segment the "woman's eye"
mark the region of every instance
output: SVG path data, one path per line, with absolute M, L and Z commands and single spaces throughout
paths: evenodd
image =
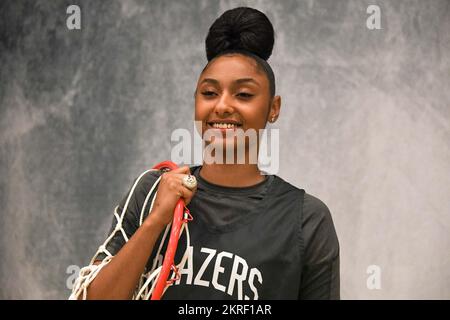
M 236 94 L 240 97 L 245 98 L 249 98 L 253 96 L 254 95 L 249 93 L 243 92 Z
M 207 96 L 211 96 L 215 95 L 215 92 L 211 91 L 205 91 L 201 92 L 202 95 Z

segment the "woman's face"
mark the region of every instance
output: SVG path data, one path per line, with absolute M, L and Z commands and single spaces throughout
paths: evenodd
M 268 78 L 263 71 L 258 69 L 257 64 L 252 58 L 238 54 L 220 56 L 211 62 L 201 75 L 198 81 L 195 96 L 195 120 L 202 122 L 202 137 L 207 129 L 222 129 L 221 131 L 241 129 L 245 130 L 254 129 L 258 133 L 260 129 L 265 128 L 267 121 L 274 116 L 278 116 L 280 100 L 279 95 L 272 99 L 270 95 Z M 230 123 L 234 126 L 225 128 L 219 123 Z

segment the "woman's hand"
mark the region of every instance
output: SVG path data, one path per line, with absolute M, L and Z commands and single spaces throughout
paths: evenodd
M 148 218 L 164 225 L 164 226 L 172 222 L 174 210 L 177 202 L 181 197 L 184 201 L 186 206 L 189 204 L 196 191 L 196 187 L 192 190 L 183 185 L 182 179 L 191 173 L 188 166 L 183 166 L 183 167 L 163 173 L 158 187 L 155 201 L 151 213 Z

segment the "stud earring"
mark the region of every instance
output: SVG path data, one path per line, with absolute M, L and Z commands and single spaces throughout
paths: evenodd
M 275 120 L 275 117 L 272 117 L 271 120 L 272 124 Z

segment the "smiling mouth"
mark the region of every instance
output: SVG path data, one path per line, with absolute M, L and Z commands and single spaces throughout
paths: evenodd
M 214 122 L 211 122 L 207 123 L 208 126 L 215 129 L 236 129 L 242 127 L 242 125 L 238 123 L 226 123 Z

